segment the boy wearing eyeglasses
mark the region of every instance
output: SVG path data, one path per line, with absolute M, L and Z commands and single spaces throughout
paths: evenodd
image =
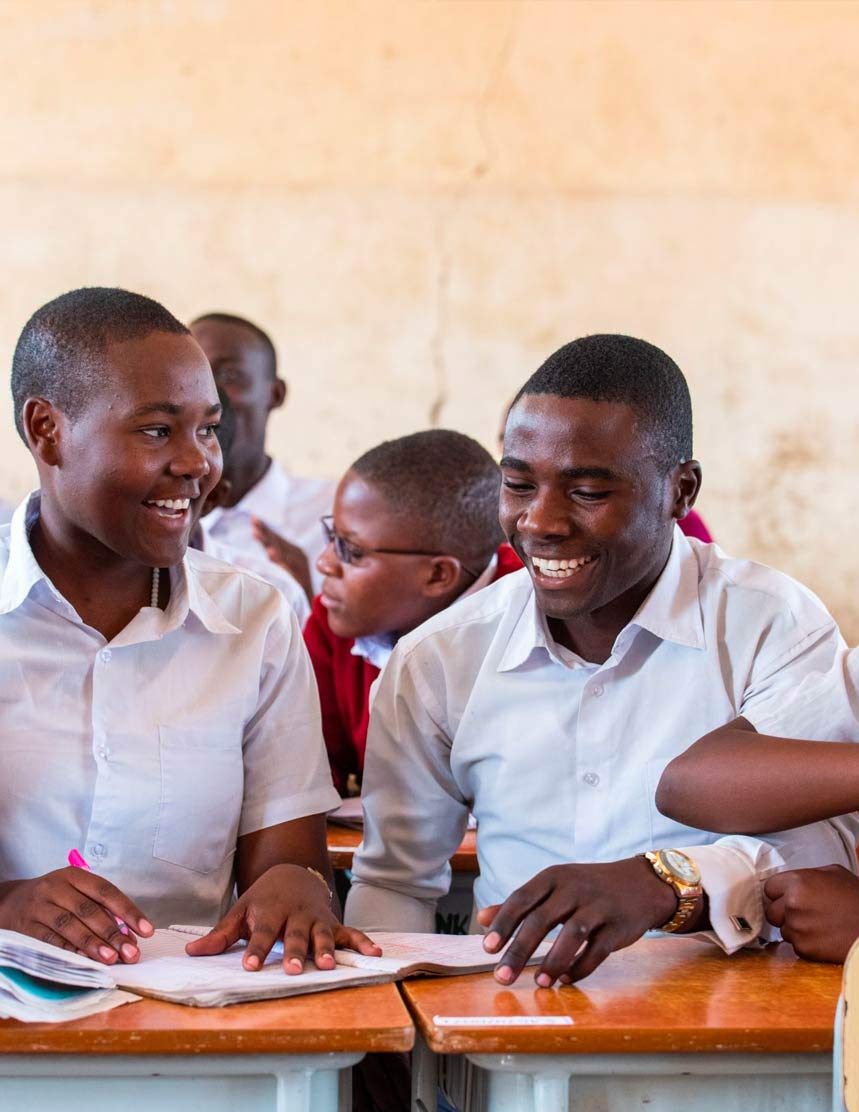
M 324 579 L 304 632 L 319 687 L 325 740 L 336 788 L 344 795 L 357 790 L 362 774 L 369 716 L 370 688 L 399 638 L 460 598 L 521 567 L 518 557 L 502 540 L 497 514 L 501 472 L 489 453 L 473 439 L 452 430 L 429 430 L 382 443 L 359 457 L 345 474 L 336 489 L 333 515 L 322 519 L 326 545 L 315 566 Z M 268 555 L 277 559 L 276 545 L 272 543 Z

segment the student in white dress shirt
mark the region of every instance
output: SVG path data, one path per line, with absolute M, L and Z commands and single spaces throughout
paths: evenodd
M 663 767 L 697 736 L 740 715 L 776 703 L 808 673 L 828 667 L 844 643 L 830 615 L 810 592 L 784 575 L 683 536 L 677 525 L 698 496 L 702 469 L 692 457 L 692 407 L 683 374 L 663 351 L 628 336 L 592 336 L 561 347 L 525 384 L 508 416 L 502 465 L 501 524 L 526 566 L 401 638 L 377 684 L 371 714 L 363 787 L 365 839 L 355 857 L 346 920 L 363 928 L 431 929 L 433 907 L 450 883 L 448 862 L 465 829 L 469 808 L 478 820 L 479 875 L 474 893 L 489 952 L 506 951 L 495 973 L 501 983 L 513 982 L 537 944 L 556 927 L 561 932 L 535 974 L 539 985 L 578 980 L 650 928 L 706 932 L 728 952 L 766 936 L 760 882 L 778 869 L 839 863 L 856 872 L 856 822 L 844 818 L 769 837 L 718 837 L 663 818 L 653 799 Z
M 296 973 L 309 949 L 320 967 L 332 967 L 335 940 L 365 949 L 372 944 L 339 925 L 330 902 L 324 812 L 338 802 L 327 768 L 314 681 L 297 622 L 277 591 L 255 578 L 186 547 L 200 507 L 220 475 L 221 455 L 214 429 L 221 410 L 208 361 L 186 328 L 155 301 L 119 290 L 93 288 L 66 293 L 37 311 L 24 328 L 14 355 L 12 381 L 16 423 L 36 462 L 42 489 L 22 503 L 0 537 L 0 924 L 108 963 L 138 960 L 137 937 L 175 920 L 216 926 L 187 947 L 191 954 L 218 953 L 239 937 L 249 937 L 244 967 L 257 969 L 274 942 L 284 937 L 284 969 Z M 71 848 L 82 850 L 93 871 L 64 867 Z M 132 933 L 122 935 L 113 917 L 123 918 Z
M 195 319 L 189 327 L 209 360 L 217 385 L 227 393 L 236 413 L 236 439 L 226 473 L 232 485 L 228 504 L 209 515 L 204 526 L 209 537 L 265 558 L 264 542 L 270 529 L 291 546 L 290 571 L 311 599 L 319 590 L 322 576 L 315 569 L 316 560 L 324 547 L 318 521 L 332 509 L 334 482 L 291 475 L 265 451 L 266 426 L 271 412 L 283 405 L 287 392 L 286 382 L 278 377 L 276 353 L 270 337 L 259 327 L 246 319 L 226 313 L 210 313 Z

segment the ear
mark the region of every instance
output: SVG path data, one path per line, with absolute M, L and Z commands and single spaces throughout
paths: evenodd
M 423 595 L 428 598 L 439 598 L 458 590 L 462 566 L 457 558 L 450 556 L 438 556 L 431 558 L 429 574 L 423 584 Z
M 60 450 L 61 430 L 63 423 L 63 415 L 47 399 L 40 397 L 26 399 L 22 411 L 22 421 L 27 444 L 36 461 L 52 467 L 60 466 L 62 462 Z
M 678 521 L 683 519 L 693 507 L 700 491 L 702 480 L 702 471 L 700 463 L 693 459 L 685 462 L 676 468 L 672 488 L 673 499 L 672 512 L 673 518 Z
M 287 383 L 282 378 L 275 378 L 271 386 L 270 404 L 268 409 L 272 410 L 283 406 L 288 392 Z

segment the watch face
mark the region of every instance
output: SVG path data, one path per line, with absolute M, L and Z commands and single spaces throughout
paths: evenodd
M 668 849 L 660 851 L 660 855 L 666 867 L 685 884 L 692 886 L 700 885 L 700 874 L 698 868 L 688 856 L 677 850 Z

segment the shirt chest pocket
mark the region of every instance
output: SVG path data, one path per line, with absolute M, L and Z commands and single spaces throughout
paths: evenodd
M 243 756 L 240 737 L 232 731 L 208 727 L 174 727 L 160 726 L 159 734 L 161 790 L 158 821 L 152 854 L 157 858 L 202 874 L 218 869 L 235 849 L 243 796 Z

